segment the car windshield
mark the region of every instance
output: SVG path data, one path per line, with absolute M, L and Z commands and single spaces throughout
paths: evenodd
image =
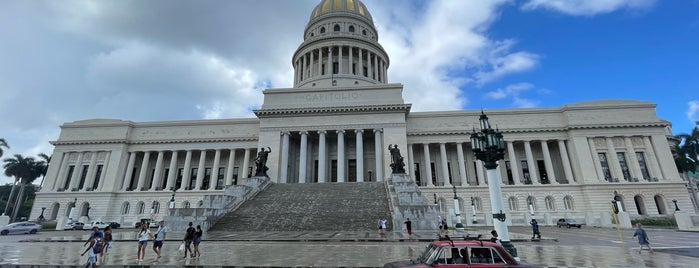
M 567 222 L 571 223 L 575 223 L 575 220 L 573 219 L 566 219 Z
M 440 247 L 431 244 L 426 247 L 426 248 L 422 254 L 418 257 L 417 261 L 423 263 L 429 264 L 433 263 L 438 255 L 438 253 L 440 249 Z

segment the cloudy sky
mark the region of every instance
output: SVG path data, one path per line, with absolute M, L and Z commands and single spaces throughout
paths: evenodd
M 59 1 L 5 0 L 0 2 L 0 136 L 10 144 L 3 157 L 19 154 L 30 156 L 53 151 L 49 141 L 57 139 L 60 125 L 65 122 L 95 118 L 110 118 L 141 121 L 244 117 L 253 117 L 251 110 L 261 106 L 263 88 L 292 87 L 291 55 L 299 44 L 311 11 L 320 0 L 122 1 Z M 657 114 L 673 123 L 675 133 L 688 132 L 699 117 L 699 0 L 672 1 L 640 0 L 364 0 L 379 31 L 379 40 L 390 55 L 389 81 L 404 84 L 404 99 L 413 105 L 413 111 L 525 107 L 548 107 L 599 99 L 633 99 L 658 103 Z M 10 179 L 0 176 L 0 184 Z

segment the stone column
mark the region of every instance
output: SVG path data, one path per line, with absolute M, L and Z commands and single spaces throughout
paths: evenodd
M 97 186 L 98 190 L 100 190 L 101 191 L 104 185 L 105 178 L 107 171 L 107 170 L 109 167 L 109 162 L 111 154 L 111 151 L 106 151 L 105 155 L 105 159 L 103 163 L 103 169 L 101 173 L 99 178 L 99 182 Z
M 287 183 L 288 179 L 288 173 L 289 167 L 288 169 L 289 157 L 289 143 L 290 133 L 288 132 L 283 132 L 281 133 L 282 137 L 282 142 L 280 167 L 280 174 L 279 183 Z
M 541 142 L 542 150 L 544 158 L 545 168 L 548 175 L 549 181 L 553 184 L 558 184 L 554 171 L 550 154 L 549 148 L 546 140 L 542 140 Z
M 243 166 L 242 173 L 243 175 L 239 177 L 242 178 L 248 178 L 248 177 L 253 175 L 254 174 L 250 174 L 249 169 L 250 152 L 250 148 L 246 148 L 244 152 Z
M 332 46 L 329 46 L 327 52 L 328 50 L 328 54 L 326 66 L 326 75 L 329 75 L 333 73 L 332 62 L 333 51 Z
M 345 152 L 344 135 L 345 131 L 343 130 L 338 130 L 337 133 L 338 137 L 337 138 L 338 149 L 337 147 L 337 162 L 338 160 L 337 169 L 337 182 L 345 182 Z
M 407 147 L 408 155 L 408 163 L 406 163 L 406 165 L 408 168 L 409 175 L 412 180 L 415 181 L 416 181 L 416 177 L 414 165 L 415 160 L 414 159 L 413 144 L 407 144 L 408 148 Z
M 169 173 L 168 173 L 166 189 L 164 190 L 172 191 L 175 185 L 177 177 L 178 169 L 177 171 L 178 165 L 177 166 L 178 156 L 178 151 L 172 151 L 169 166 Z
M 378 70 L 379 68 L 378 59 L 378 55 L 376 54 L 374 54 L 373 61 L 373 66 L 372 64 L 373 70 L 373 75 L 374 75 L 373 79 L 377 81 L 379 80 Z
M 145 182 L 147 178 L 148 169 L 150 157 L 150 151 L 144 151 L 144 155 L 139 174 L 138 182 L 138 186 L 137 187 L 138 191 L 143 191 L 143 190 L 145 186 Z
M 662 176 L 656 156 L 652 145 L 649 137 L 648 136 L 644 136 L 643 138 L 644 142 L 644 146 L 647 153 L 647 157 L 646 158 L 648 162 L 649 172 L 652 178 L 655 177 L 655 178 L 660 177 Z
M 461 186 L 468 186 L 467 178 L 466 173 L 465 160 L 463 150 L 463 144 L 462 142 L 458 142 L 456 143 L 457 153 L 457 158 L 460 177 L 461 182 L 460 183 Z
M 86 152 L 79 152 L 78 155 L 74 168 L 74 171 L 71 178 L 70 187 L 71 188 L 66 191 L 72 191 L 73 188 L 77 188 L 79 187 L 81 172 L 82 174 L 82 165 L 84 154 Z
M 531 147 L 530 141 L 524 141 L 525 152 L 527 160 L 527 164 L 529 171 L 530 178 L 531 180 L 533 185 L 539 185 L 540 183 L 538 176 L 538 171 L 536 168 L 536 166 Z
M 214 161 L 212 167 L 211 177 L 209 181 L 208 189 L 211 190 L 216 188 L 218 181 L 220 162 L 221 152 L 220 148 L 215 150 Z
M 427 186 L 431 187 L 435 186 L 432 180 L 431 162 L 429 150 L 429 143 L 424 143 L 423 145 L 423 149 L 425 165 L 425 173 L 427 182 Z
M 515 185 L 520 185 L 522 184 L 520 175 L 519 170 L 519 165 L 515 150 L 514 151 L 514 146 L 513 141 L 507 141 L 507 147 L 508 155 L 510 163 L 510 168 L 512 173 L 514 184 Z
M 187 150 L 186 152 L 182 178 L 180 188 L 179 190 L 182 190 L 187 189 L 190 183 L 191 172 L 191 168 L 192 150 Z
M 353 48 L 350 44 L 350 46 L 348 46 L 348 67 L 349 71 L 348 72 L 349 74 L 353 74 L 355 73 L 355 69 L 353 67 Z
M 311 77 L 315 77 L 316 75 L 315 70 L 315 66 L 314 61 L 315 63 L 314 57 L 315 53 L 316 52 L 312 51 L 310 53 L 310 60 L 309 64 L 310 72 L 309 78 Z
M 135 164 L 136 152 L 129 152 L 129 158 L 126 170 L 125 175 L 124 181 L 122 186 L 122 190 L 126 191 L 131 183 L 131 181 L 133 178 L 133 169 Z
M 446 144 L 442 142 L 443 143 L 439 143 L 440 147 L 440 151 L 441 165 L 443 180 L 445 188 L 446 187 L 451 187 L 451 186 L 448 169 L 448 161 L 446 151 Z
M 325 183 L 326 181 L 326 163 L 327 159 L 326 142 L 326 132 L 327 131 L 323 130 L 322 131 L 318 131 L 319 135 L 319 148 L 318 159 L 319 157 L 318 164 L 318 183 Z
M 361 129 L 357 129 L 355 130 L 356 136 L 356 169 L 357 182 L 363 182 L 364 180 L 364 159 L 363 154 L 364 156 L 363 147 L 363 130 Z
M 98 152 L 97 151 L 93 151 L 92 153 L 91 151 L 91 156 L 86 176 L 86 180 L 81 190 L 85 190 L 88 188 L 92 188 L 92 184 L 94 183 L 94 174 L 96 167 L 96 161 Z M 92 189 L 90 190 L 94 190 L 96 189 Z
M 561 155 L 561 160 L 563 164 L 564 169 L 564 173 L 569 184 L 572 184 L 576 182 L 572 171 L 571 165 L 564 140 L 558 140 L 559 151 Z
M 376 181 L 382 181 L 383 179 L 383 153 L 382 140 L 381 136 L 382 130 L 380 129 L 374 129 L 375 146 L 376 168 Z
M 343 53 L 343 46 L 338 46 L 338 74 L 343 74 L 343 59 L 342 61 Z
M 479 160 L 476 160 L 476 170 L 478 181 L 484 183 L 484 185 L 487 185 L 487 180 L 484 168 L 484 165 L 483 161 Z
M 358 72 L 360 76 L 363 76 L 363 50 L 362 48 L 358 48 L 358 55 L 359 63 L 357 72 Z
M 323 57 L 322 52 L 322 48 L 319 48 L 318 51 L 318 59 L 317 63 L 318 71 L 317 75 L 320 76 L 321 76 L 323 71 L 322 66 Z
M 236 149 L 229 149 L 229 157 L 227 163 L 226 171 L 226 175 L 224 179 L 225 183 L 223 184 L 226 186 L 232 185 L 233 183 L 234 168 L 235 164 Z
M 370 77 L 368 78 L 373 79 L 372 76 L 373 71 L 372 70 L 371 54 L 372 54 L 371 52 L 367 50 L 367 77 Z
M 299 183 L 306 183 L 307 181 L 307 175 L 308 143 L 308 132 L 306 131 L 301 131 L 300 133 L 301 137 L 300 146 L 299 169 Z
M 634 147 L 632 143 L 631 137 L 626 136 L 624 138 L 627 154 L 628 162 L 629 170 L 630 168 L 631 177 L 636 179 L 643 180 L 643 177 L 642 172 L 640 168 Z
M 67 175 L 66 174 L 68 167 L 68 163 L 70 156 L 70 152 L 65 152 L 61 154 L 62 158 L 61 163 L 59 167 L 59 171 L 53 187 L 51 188 L 54 190 L 61 189 L 65 190 L 67 189 L 63 189 Z
M 153 179 L 152 183 L 150 190 L 153 191 L 161 187 L 159 186 L 163 183 L 161 181 L 163 165 L 164 151 L 158 151 Z
M 615 176 L 619 181 L 620 182 L 627 182 L 624 177 L 623 175 L 623 171 L 621 169 L 613 141 L 613 137 L 609 137 L 605 138 L 607 146 L 608 152 L 608 162 L 609 168 L 614 179 Z
M 200 152 L 200 156 L 198 164 L 198 169 L 196 179 L 195 189 L 197 190 L 201 190 L 202 188 L 203 183 L 203 179 L 205 175 L 204 169 L 205 169 L 206 154 L 206 150 L 201 150 Z
M 591 154 L 592 154 L 593 162 L 597 172 L 598 180 L 601 182 L 606 180 L 604 173 L 602 169 L 600 161 L 599 154 L 597 151 L 595 143 L 595 138 L 588 138 L 588 143 Z M 609 158 L 607 158 L 607 162 L 609 166 Z M 610 168 L 610 172 L 613 178 L 613 173 L 611 173 L 611 166 Z

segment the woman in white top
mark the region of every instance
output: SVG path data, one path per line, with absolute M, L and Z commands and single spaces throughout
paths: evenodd
M 148 239 L 152 239 L 152 235 L 149 229 L 148 228 L 148 224 L 141 224 L 141 228 L 137 234 L 138 244 L 137 257 L 138 261 L 143 261 L 143 260 L 145 256 L 145 250 L 147 246 Z

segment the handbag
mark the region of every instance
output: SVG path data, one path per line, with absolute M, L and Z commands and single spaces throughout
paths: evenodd
M 185 244 L 186 243 L 182 242 L 178 249 L 180 252 L 184 252 L 185 248 Z

